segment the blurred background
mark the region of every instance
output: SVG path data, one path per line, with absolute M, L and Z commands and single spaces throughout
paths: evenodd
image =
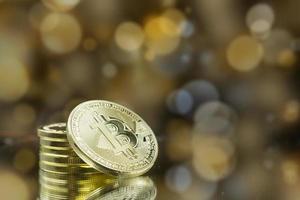
M 0 186 L 1 199 L 23 200 L 36 199 L 38 191 L 38 143 L 36 128 L 45 123 L 66 121 L 70 111 L 79 103 L 92 99 L 106 99 L 125 105 L 140 114 L 155 131 L 160 145 L 159 158 L 151 174 L 158 190 L 157 199 L 208 200 L 228 199 L 233 200 L 300 200 L 300 126 L 299 122 L 300 112 L 299 92 L 300 80 L 299 55 L 300 47 L 300 20 L 299 16 L 300 0 L 272 0 L 268 1 L 232 0 L 28 0 L 0 0 Z

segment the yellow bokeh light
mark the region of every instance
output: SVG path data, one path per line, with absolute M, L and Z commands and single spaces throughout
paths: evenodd
M 239 71 L 249 71 L 253 69 L 258 66 L 258 65 L 262 59 L 263 55 L 263 48 L 261 44 L 253 38 L 250 37 L 245 35 L 246 36 L 240 36 L 233 40 L 229 45 L 226 54 L 227 52 L 227 59 L 230 65 L 230 66 Z
M 191 154 L 192 154 L 191 143 L 191 126 L 186 122 L 182 120 L 175 119 L 168 123 L 166 130 L 169 139 L 166 144 L 166 152 L 169 158 L 173 161 L 177 161 L 184 160 L 190 158 Z
M 33 48 L 31 37 L 26 31 L 11 30 L 8 28 L 2 28 L 0 25 L 0 58 L 3 62 L 2 63 L 13 61 L 13 62 L 21 62 L 23 63 L 21 64 L 30 63 L 32 54 L 32 46 Z
M 79 0 L 43 0 L 44 5 L 48 8 L 55 11 L 67 11 L 72 9 L 81 1 Z
M 222 179 L 228 175 L 232 170 L 234 163 L 234 149 L 232 144 L 228 140 L 213 136 L 202 136 L 198 135 L 194 138 L 193 145 L 193 150 L 194 156 L 193 161 L 193 165 L 197 173 L 203 178 L 209 181 L 218 181 Z
M 67 53 L 77 48 L 80 43 L 82 32 L 80 25 L 76 19 L 72 15 L 59 13 L 51 13 L 45 17 L 42 23 L 40 28 L 42 40 L 44 44 L 47 49 L 54 53 L 60 54 Z
M 182 34 L 184 23 L 186 19 L 184 15 L 181 11 L 174 8 L 169 8 L 171 9 L 167 9 L 162 15 L 163 19 L 167 19 L 165 22 L 165 26 L 162 27 L 166 33 L 172 36 L 178 36 Z
M 299 119 L 299 115 L 300 107 L 299 102 L 296 100 L 292 100 L 288 102 L 287 102 L 284 107 L 282 115 L 284 121 L 287 122 L 294 122 L 298 120 Z
M 124 50 L 132 51 L 137 50 L 141 47 L 144 41 L 144 33 L 142 29 L 139 24 L 132 22 L 124 22 L 118 26 L 116 31 L 115 34 L 115 40 L 118 47 Z
M 292 185 L 296 184 L 299 180 L 299 166 L 295 161 L 291 160 L 287 160 L 282 163 L 281 168 L 284 180 L 287 184 Z
M 297 56 L 296 56 L 294 51 L 290 49 L 284 49 L 280 51 L 278 57 L 277 56 L 278 62 L 278 64 L 283 67 L 287 67 L 287 68 L 292 66 L 296 63 L 297 59 Z
M 180 42 L 180 38 L 178 34 L 176 34 L 177 27 L 175 23 L 167 17 L 160 16 L 158 17 L 154 17 L 149 19 L 146 23 L 144 29 L 145 29 L 146 39 L 146 44 L 150 51 L 151 51 L 156 55 L 165 55 L 173 52 L 178 46 Z
M 13 172 L 12 171 L 0 169 L 0 189 L 1 199 L 10 200 L 27 200 L 31 199 L 30 197 L 30 193 L 29 188 L 25 181 L 20 177 Z
M 25 66 L 15 58 L 4 57 L 6 58 L 0 58 L 0 100 L 5 101 L 13 101 L 17 100 L 23 96 L 24 96 L 28 89 L 30 84 L 30 80 L 29 77 L 28 72 Z

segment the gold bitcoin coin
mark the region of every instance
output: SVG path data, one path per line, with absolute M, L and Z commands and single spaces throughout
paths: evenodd
M 66 165 L 68 164 L 61 166 L 63 165 L 56 165 L 52 163 L 40 161 L 39 165 L 41 170 L 42 170 L 46 172 L 58 174 L 73 174 L 78 173 L 91 174 L 99 173 L 98 171 L 93 168 L 88 167 L 90 166 L 76 165 Z
M 71 183 L 77 186 L 82 186 L 93 185 L 101 183 L 103 184 L 104 183 L 100 180 L 96 179 L 78 179 L 74 177 L 73 178 L 73 179 L 66 180 L 54 179 L 42 176 L 40 176 L 40 182 L 43 182 L 50 185 L 62 186 L 66 186 L 65 187 L 72 185 L 69 183 L 72 182 L 74 183 Z
M 39 170 L 39 175 L 45 177 L 52 179 L 62 180 L 66 180 L 66 181 L 74 179 L 74 177 L 81 180 L 86 180 L 86 179 L 90 180 L 99 179 L 107 181 L 114 180 L 110 177 L 102 173 L 95 170 L 95 173 L 87 173 L 69 174 L 59 174 L 45 171 L 41 170 Z
M 53 181 L 45 180 L 42 174 L 41 172 L 39 181 L 40 183 L 40 192 L 39 197 L 40 195 L 41 200 L 45 199 L 49 199 L 53 200 L 58 199 L 81 200 L 86 200 L 86 196 L 97 188 L 105 186 L 106 181 L 105 180 L 107 179 L 100 176 L 98 177 L 97 181 L 91 182 L 81 182 L 82 180 L 76 176 L 70 176 L 69 180 L 63 183 L 67 183 L 63 185 L 60 181 L 59 183 Z
M 48 145 L 40 145 L 40 148 L 43 149 L 51 150 L 64 151 L 70 151 L 73 150 L 69 147 L 60 147 Z
M 79 156 L 70 148 L 65 148 L 59 147 L 61 148 L 56 147 L 58 148 L 54 148 L 50 146 L 49 147 L 51 148 L 48 148 L 48 146 L 40 146 L 40 153 L 54 154 L 55 155 L 74 156 L 72 157 Z
M 67 139 L 66 130 L 66 123 L 54 123 L 56 124 L 52 124 L 40 127 L 38 130 L 38 136 L 43 137 L 49 137 Z
M 69 191 L 68 193 L 60 194 L 53 194 L 52 191 L 46 191 L 44 190 L 40 192 L 40 200 L 86 200 L 86 195 L 87 197 L 88 192 L 83 192 Z
M 70 183 L 83 184 L 106 184 L 115 181 L 115 179 L 111 179 L 113 178 L 109 176 L 104 174 L 98 174 L 86 175 L 76 174 L 63 177 L 61 175 L 60 177 L 58 176 L 54 177 L 53 175 L 48 175 L 51 173 L 46 173 L 42 171 L 40 171 L 39 176 L 40 179 L 47 182 L 59 185 L 69 185 Z
M 66 168 L 70 167 L 74 167 L 83 168 L 92 169 L 96 171 L 96 170 L 87 164 L 85 163 L 62 163 L 50 161 L 42 160 L 40 160 L 40 164 L 42 164 L 52 166 Z
M 40 136 L 40 140 L 49 141 L 55 142 L 59 142 L 68 144 L 68 140 L 64 138 L 58 138 L 52 137 Z
M 41 156 L 44 156 L 58 158 L 79 158 L 76 153 L 76 155 L 75 155 L 70 152 L 63 152 L 61 151 L 57 153 L 58 152 L 52 151 L 44 151 L 42 150 L 39 152 Z
M 158 154 L 158 146 L 155 135 L 151 129 L 143 119 L 132 111 L 118 104 L 107 101 L 95 100 L 85 102 L 77 106 L 70 114 L 67 125 L 67 134 L 70 144 L 75 151 L 84 161 L 100 171 L 114 175 L 124 176 L 126 177 L 137 176 L 145 173 L 153 166 Z
M 51 154 L 43 153 L 40 152 L 40 157 L 39 155 L 40 160 L 49 162 L 60 163 L 65 164 L 63 163 L 70 164 L 87 164 L 83 162 L 79 157 L 65 156 L 59 155 L 55 155 Z
M 69 200 L 71 199 L 68 194 L 64 193 L 65 194 L 53 194 L 52 191 L 48 191 L 45 189 L 41 187 L 40 192 L 40 200 L 51 200 L 49 199 L 54 200 Z
M 50 147 L 56 147 L 70 149 L 69 143 L 67 142 L 58 141 L 46 140 L 44 138 L 40 138 L 40 144 L 41 146 Z
M 67 187 L 65 186 L 61 186 L 53 184 L 49 184 L 44 182 L 40 180 L 39 181 L 39 182 L 42 186 L 45 189 L 52 192 L 54 194 L 59 194 L 68 193 L 69 191 L 84 192 L 90 192 L 98 188 L 100 186 L 96 184 L 87 184 L 83 186 L 77 186 L 73 183 L 70 183 Z
M 94 181 L 84 180 L 86 181 L 80 180 L 76 180 L 76 179 L 65 182 L 59 182 L 51 180 L 41 177 L 39 179 L 39 183 L 45 185 L 46 185 L 53 188 L 62 188 L 73 189 L 77 190 L 79 188 L 87 190 L 88 189 L 89 191 L 91 187 L 95 189 L 99 187 L 104 184 L 100 182 Z
M 116 184 L 113 184 L 99 188 L 87 196 L 86 200 L 103 200 L 120 199 L 141 200 L 153 200 L 156 198 L 157 190 L 153 182 L 150 178 L 146 177 L 135 177 L 137 178 L 121 180 Z
M 40 200 L 86 200 L 85 198 L 86 194 L 82 193 L 84 194 L 72 194 L 56 195 L 52 195 L 50 191 L 50 193 L 48 192 L 41 192 L 40 195 Z

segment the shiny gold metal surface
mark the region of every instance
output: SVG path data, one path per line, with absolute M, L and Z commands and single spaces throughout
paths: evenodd
M 93 180 L 105 177 L 109 177 L 108 176 L 104 174 L 99 172 L 95 173 L 87 173 L 69 174 L 60 174 L 48 172 L 44 171 L 40 169 L 39 174 L 40 176 L 47 177 L 48 179 L 64 181 L 68 181 L 73 178 L 71 177 L 76 177 L 77 179 L 84 180 Z M 104 180 L 108 180 L 110 179 L 106 179 Z
M 60 163 L 51 161 L 41 160 L 40 159 L 40 164 L 48 165 L 50 166 L 61 167 L 65 168 L 74 166 L 75 167 L 85 168 L 89 169 L 93 169 L 93 168 L 85 163 Z
M 66 123 L 55 123 L 57 124 L 52 124 L 44 126 L 38 129 L 38 133 L 40 140 L 40 150 L 39 159 L 40 157 L 39 165 L 41 170 L 48 173 L 47 175 L 52 174 L 57 175 L 61 175 L 80 174 L 79 177 L 89 175 L 100 174 L 100 172 L 96 170 L 83 161 L 72 149 L 69 145 L 67 138 L 66 131 Z
M 38 136 L 41 137 L 49 137 L 62 138 L 66 139 L 67 138 L 66 133 L 66 123 L 56 123 L 52 124 L 43 126 L 38 129 Z
M 40 182 L 43 182 L 50 185 L 63 186 L 68 187 L 69 183 L 69 181 L 72 181 L 72 179 L 66 180 L 55 179 L 44 176 L 40 176 Z M 78 186 L 83 185 L 90 185 L 100 183 L 96 178 L 92 179 L 93 178 L 89 179 L 84 179 L 80 180 L 82 179 L 76 181 L 76 183 Z M 101 177 L 100 175 L 99 177 Z
M 40 145 L 45 146 L 58 147 L 65 148 L 67 148 L 65 149 L 70 148 L 69 145 L 69 143 L 65 142 L 57 141 L 45 140 L 44 138 L 40 138 Z
M 51 162 L 61 163 L 72 164 L 85 164 L 79 157 L 75 157 L 66 155 L 52 154 L 40 152 L 40 160 Z
M 117 175 L 125 177 L 137 176 L 145 173 L 153 166 L 158 154 L 158 146 L 155 135 L 151 129 L 143 119 L 132 111 L 118 104 L 112 102 L 99 100 L 92 100 L 80 104 L 70 113 L 67 125 L 67 134 L 70 144 L 74 150 L 86 163 L 103 172 L 113 175 Z
M 48 145 L 46 145 L 44 144 L 40 146 L 41 149 L 45 149 L 59 151 L 69 151 L 73 150 L 69 147 L 54 146 Z
M 43 153 L 51 154 L 56 155 L 71 156 L 76 156 L 77 154 L 70 148 L 63 148 L 55 147 L 57 148 L 50 146 L 40 146 L 40 152 Z
M 91 173 L 89 174 L 95 173 L 99 173 L 98 171 L 91 167 L 85 164 L 59 164 L 61 163 L 57 164 L 52 162 L 40 161 L 39 166 L 40 164 L 40 169 L 45 171 L 48 172 L 60 174 L 65 174 L 84 173 Z
M 39 181 L 40 185 L 39 196 L 40 200 L 54 200 L 58 199 L 79 200 L 85 200 L 87 195 L 93 191 L 100 187 L 104 187 L 106 185 L 110 185 L 115 183 L 117 179 L 114 179 L 110 176 L 103 174 L 99 173 L 91 175 L 88 175 L 83 173 L 63 175 L 59 175 L 52 173 L 46 172 L 40 169 L 39 174 Z
M 49 141 L 56 142 L 64 143 L 68 144 L 68 140 L 64 138 L 59 138 L 55 137 L 51 136 L 53 137 L 50 136 L 46 137 L 44 136 L 40 136 L 40 140 L 41 139 L 45 141 Z

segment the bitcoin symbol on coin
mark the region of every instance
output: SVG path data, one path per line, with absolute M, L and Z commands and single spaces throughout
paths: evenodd
M 129 144 L 132 148 L 136 147 L 137 143 L 137 138 L 135 134 L 131 130 L 126 127 L 125 126 L 124 122 L 121 121 L 117 119 L 112 119 L 108 121 L 107 121 L 106 125 L 108 126 L 110 130 L 114 133 L 116 138 L 122 145 L 126 145 Z
M 134 148 L 136 148 L 138 143 L 138 139 L 134 132 L 121 120 L 113 117 L 109 117 L 106 120 L 105 116 L 101 115 L 99 116 L 96 112 L 93 118 L 93 123 L 89 126 L 93 129 L 97 129 L 100 134 L 97 145 L 99 149 L 100 148 L 113 151 L 115 155 L 116 154 L 121 154 L 121 153 L 125 156 L 130 159 L 136 159 L 137 157 L 136 152 Z

